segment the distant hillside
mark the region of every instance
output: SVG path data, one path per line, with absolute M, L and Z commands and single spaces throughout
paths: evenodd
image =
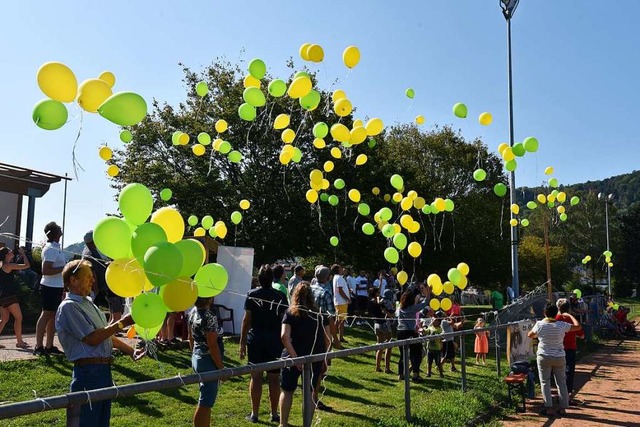
M 597 181 L 592 181 L 564 186 L 560 186 L 561 189 L 567 189 L 573 192 L 577 193 L 593 191 L 596 193 L 614 194 L 616 204 L 620 209 L 624 209 L 636 203 L 640 203 L 640 171 L 634 171 L 630 173 L 616 176 Z M 541 187 L 523 187 L 519 189 L 518 197 L 522 196 L 524 200 L 533 200 L 537 194 L 545 190 Z
M 83 242 L 78 242 L 67 246 L 64 248 L 65 254 L 69 260 L 73 258 L 74 254 L 78 254 L 81 255 L 85 245 L 84 244 Z

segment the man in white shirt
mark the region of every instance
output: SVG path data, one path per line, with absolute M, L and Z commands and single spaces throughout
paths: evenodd
M 54 346 L 55 323 L 55 315 L 59 305 L 62 301 L 63 293 L 63 285 L 62 270 L 66 264 L 66 260 L 62 249 L 59 243 L 61 237 L 63 233 L 61 227 L 54 222 L 51 222 L 45 225 L 44 231 L 47 238 L 47 242 L 42 251 L 42 277 L 40 285 L 40 293 L 42 300 L 42 311 L 36 325 L 36 343 L 33 354 L 37 356 L 64 355 L 64 353 Z M 46 346 L 43 346 L 45 331 L 46 333 Z
M 373 282 L 373 286 L 380 289 L 381 296 L 384 292 L 387 286 L 387 282 L 385 278 L 386 274 L 384 270 L 381 270 L 377 279 Z
M 361 317 L 365 315 L 368 303 L 368 290 L 369 286 L 367 277 L 365 271 L 361 271 L 359 276 L 356 279 L 356 315 Z M 355 323 L 359 325 L 362 324 L 362 321 L 360 319 Z
M 330 268 L 333 275 L 333 283 L 334 305 L 335 305 L 337 318 L 336 325 L 340 342 L 347 342 L 344 338 L 344 324 L 347 316 L 348 306 L 350 302 L 349 290 L 346 281 L 342 275 L 343 271 L 342 266 L 335 264 Z
M 348 315 L 352 317 L 355 313 L 356 305 L 356 279 L 351 273 L 350 269 L 348 267 L 344 269 L 344 277 L 346 281 L 349 292 L 350 299 L 351 301 L 348 307 Z M 348 323 L 345 324 L 348 326 Z

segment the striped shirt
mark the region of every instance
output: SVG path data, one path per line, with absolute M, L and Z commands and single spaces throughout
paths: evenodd
M 563 321 L 549 321 L 544 319 L 535 323 L 531 331 L 537 335 L 539 343 L 538 346 L 537 355 L 540 355 L 552 357 L 565 357 L 564 345 L 563 344 L 565 333 L 569 331 L 572 325 Z
M 84 358 L 105 357 L 111 357 L 111 352 L 113 347 L 111 337 L 94 346 L 84 343 L 83 339 L 97 329 L 103 328 L 107 326 L 107 322 L 105 316 L 91 300 L 76 294 L 68 293 L 66 298 L 60 305 L 57 311 L 55 319 L 55 326 L 58 333 L 60 342 L 69 361 L 73 361 Z

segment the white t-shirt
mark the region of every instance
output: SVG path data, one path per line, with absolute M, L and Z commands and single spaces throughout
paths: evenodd
M 340 305 L 344 305 L 349 303 L 349 298 L 343 298 L 340 294 L 339 289 L 341 288 L 343 292 L 346 296 L 349 296 L 349 291 L 345 279 L 340 275 L 335 274 L 333 278 L 333 285 L 334 303 L 336 306 Z
M 455 331 L 454 330 L 451 324 L 448 320 L 444 319 L 443 319 L 441 323 L 442 332 L 446 334 L 447 333 L 452 333 Z M 453 341 L 455 337 L 448 337 L 443 339 L 444 342 Z
M 565 335 L 570 329 L 572 325 L 563 321 L 548 321 L 544 319 L 535 323 L 531 331 L 537 334 L 539 343 L 537 351 L 537 355 L 542 355 L 552 357 L 565 357 L 564 347 L 563 343 Z
M 382 279 L 382 284 L 380 287 L 380 281 L 381 280 L 377 279 L 373 282 L 373 286 L 377 288 L 380 288 L 380 294 L 382 295 L 384 292 L 387 286 L 387 282 L 386 279 Z
M 356 278 L 350 275 L 346 277 L 347 286 L 348 286 L 350 293 L 350 295 L 356 295 Z
M 43 248 L 41 257 L 43 262 L 52 262 L 52 268 L 60 268 L 65 266 L 66 260 L 63 252 L 60 247 L 60 244 L 55 242 L 48 242 Z M 43 275 L 41 281 L 42 285 L 54 288 L 63 288 L 63 284 L 62 273 L 58 273 L 53 275 Z
M 367 297 L 368 295 L 368 280 L 366 277 L 362 276 L 358 276 L 356 279 L 356 295 L 359 296 L 363 296 Z

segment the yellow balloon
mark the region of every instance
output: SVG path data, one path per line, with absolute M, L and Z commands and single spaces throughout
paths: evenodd
M 440 303 L 438 299 L 434 298 L 433 297 L 430 301 L 429 305 L 432 310 L 436 311 L 440 309 Z
M 441 295 L 443 291 L 443 285 L 444 284 L 440 283 L 432 287 L 432 293 L 437 296 Z
M 109 165 L 107 169 L 107 173 L 110 177 L 114 177 L 118 176 L 120 171 L 118 166 L 116 165 Z
M 279 114 L 276 118 L 274 122 L 274 129 L 284 129 L 288 127 L 290 123 L 290 119 L 289 115 L 285 114 Z
M 334 105 L 334 111 L 338 116 L 343 117 L 347 116 L 348 115 L 352 112 L 352 105 L 348 98 L 342 98 L 338 100 L 337 100 Z
M 125 298 L 137 296 L 142 292 L 146 281 L 146 277 L 144 270 L 135 258 L 123 258 L 112 261 L 107 268 L 105 274 L 105 279 L 110 290 L 117 295 Z
M 316 183 L 312 182 L 310 183 L 310 187 L 315 190 L 318 191 L 322 190 L 323 182 L 321 181 L 320 183 Z
M 554 168 L 550 166 L 549 166 L 545 168 L 544 173 L 546 175 L 552 175 L 554 172 Z
M 399 203 L 403 198 L 403 197 L 402 193 L 398 192 L 397 192 L 393 194 L 392 199 L 397 203 Z
M 512 204 L 510 208 L 512 213 L 515 215 L 518 215 L 520 210 L 520 209 L 519 205 L 515 204 Z
M 459 282 L 457 286 L 461 289 L 465 289 L 468 283 L 468 280 L 466 276 L 462 276 L 459 281 Z
M 360 53 L 359 49 L 355 46 L 348 46 L 343 52 L 343 61 L 345 65 L 349 68 L 353 68 L 359 63 L 360 59 Z
M 322 172 L 318 169 L 315 169 L 310 172 L 310 182 L 313 183 L 317 183 L 321 184 L 322 182 L 323 176 Z
M 376 196 L 378 196 L 380 193 L 380 189 L 377 187 L 373 187 L 372 190 L 372 194 Z
M 367 123 L 365 127 L 366 131 L 367 131 L 367 135 L 371 136 L 375 136 L 380 134 L 383 130 L 384 129 L 384 125 L 381 119 L 377 118 L 371 118 Z
M 415 119 L 416 124 L 421 125 L 425 123 L 425 117 L 422 115 L 417 115 Z
M 537 197 L 538 202 L 541 204 L 545 204 L 547 202 L 546 197 L 544 194 L 538 194 Z
M 112 156 L 112 151 L 109 147 L 105 146 L 101 146 L 99 150 L 99 156 L 102 160 L 107 161 L 111 160 Z
M 440 305 L 442 309 L 446 311 L 451 309 L 452 305 L 452 301 L 448 298 L 444 298 L 440 301 Z
M 214 140 L 213 147 L 215 151 L 219 151 L 220 147 L 220 146 L 223 142 L 223 140 L 219 138 L 218 138 Z
M 454 288 L 455 288 L 452 282 L 448 281 L 446 281 L 443 285 L 443 289 L 445 293 L 450 295 L 451 294 L 454 292 Z
M 355 189 L 351 189 L 350 191 L 349 189 L 348 195 L 349 199 L 353 202 L 356 203 L 360 202 L 361 198 L 361 194 L 360 194 L 359 190 Z
M 200 144 L 194 144 L 192 147 L 192 151 L 196 156 L 200 156 L 204 155 L 206 150 L 204 146 Z
M 181 240 L 184 234 L 184 227 L 185 229 L 184 221 L 180 213 L 175 209 L 171 207 L 164 207 L 157 210 L 152 214 L 150 222 L 160 225 L 166 233 L 168 241 L 174 243 Z
M 215 225 L 214 226 L 215 235 L 221 239 L 224 239 L 226 236 L 228 231 L 226 225 L 223 221 L 217 221 Z
M 402 230 L 400 225 L 396 223 L 393 224 L 394 230 L 394 235 L 400 233 Z
M 304 43 L 304 44 L 300 46 L 299 53 L 302 59 L 306 61 L 308 61 L 310 60 L 308 56 L 308 49 L 311 45 L 311 43 Z
M 86 79 L 78 88 L 78 94 L 77 101 L 81 108 L 88 112 L 95 113 L 103 102 L 112 95 L 112 91 L 108 84 L 104 81 L 96 78 L 94 79 Z
M 479 123 L 484 126 L 487 126 L 491 124 L 493 119 L 492 114 L 488 112 L 484 112 L 479 115 Z
M 360 126 L 358 126 L 353 128 L 350 132 L 350 138 L 349 142 L 354 145 L 361 144 L 367 137 L 367 133 L 364 127 Z
M 201 237 L 205 236 L 206 232 L 204 228 L 200 227 L 199 227 L 195 229 L 194 234 L 195 237 Z
M 98 77 L 98 78 L 106 83 L 112 89 L 115 84 L 116 79 L 115 76 L 112 72 L 108 71 L 103 71 Z
M 425 206 L 426 202 L 424 198 L 420 197 L 416 197 L 413 202 L 413 206 L 417 209 L 421 209 Z
M 330 183 L 328 179 L 324 178 L 323 178 L 322 182 L 321 189 L 325 190 L 329 188 L 331 184 Z
M 330 172 L 333 171 L 334 167 L 334 163 L 331 161 L 329 160 L 325 162 L 323 166 L 323 170 L 326 172 Z
M 286 165 L 291 162 L 292 156 L 290 153 L 284 151 L 284 150 L 280 153 L 279 158 L 279 162 L 280 160 L 281 164 Z
M 301 98 L 307 95 L 312 89 L 312 83 L 309 77 L 305 76 L 301 76 L 294 79 L 289 87 L 287 94 L 290 98 L 296 99 Z
M 457 268 L 463 276 L 467 276 L 469 274 L 470 270 L 469 265 L 463 262 L 461 262 L 457 265 L 456 269 Z
M 404 285 L 407 282 L 408 278 L 408 274 L 404 271 L 399 271 L 396 276 L 397 280 L 400 285 Z
M 339 159 L 342 157 L 342 153 L 340 149 L 337 147 L 333 147 L 330 151 L 331 156 L 335 158 L 335 159 Z
M 510 224 L 513 228 L 514 227 L 518 225 L 518 220 L 514 218 L 510 220 Z
M 338 101 L 339 99 L 346 98 L 346 92 L 340 89 L 336 89 L 332 94 L 332 100 L 334 103 Z
M 440 198 L 436 198 L 434 202 L 434 204 L 437 210 L 440 212 L 444 211 L 446 206 L 444 199 Z
M 368 158 L 366 154 L 359 154 L 356 159 L 355 165 L 359 166 L 363 165 L 367 162 Z
M 239 202 L 239 206 L 242 210 L 246 210 L 250 208 L 250 201 L 246 199 L 244 199 Z
M 249 74 L 244 77 L 243 84 L 245 88 L 255 87 L 256 88 L 260 88 L 261 84 L 260 80 Z
M 306 55 L 310 61 L 315 62 L 321 62 L 324 58 L 324 52 L 323 48 L 319 45 L 315 44 L 312 44 L 307 48 Z
M 509 145 L 506 143 L 501 143 L 498 147 L 498 151 L 501 156 L 503 152 L 506 148 L 509 148 Z
M 161 287 L 160 294 L 166 307 L 171 311 L 176 312 L 180 312 L 186 310 L 194 304 L 198 296 L 198 288 L 195 283 L 190 278 L 185 277 L 179 278 Z
M 559 192 L 556 197 L 556 198 L 559 203 L 563 203 L 566 201 L 566 197 L 567 197 L 565 192 Z
M 388 193 L 383 196 L 383 200 L 386 202 L 389 202 L 391 199 L 391 195 L 388 194 Z
M 408 214 L 403 214 L 400 218 L 400 222 L 401 226 L 407 229 L 410 227 L 413 222 L 413 218 Z
M 410 210 L 413 205 L 412 201 L 409 197 L 405 197 L 401 200 L 400 205 L 400 206 L 404 212 Z
M 77 80 L 72 70 L 64 64 L 57 62 L 47 62 L 40 67 L 37 73 L 37 82 L 42 92 L 50 98 L 62 102 L 71 102 L 75 100 L 77 95 L 78 89 Z
M 502 152 L 502 156 L 505 161 L 510 161 L 514 159 L 515 157 L 515 155 L 511 147 L 506 147 Z
M 417 233 L 420 229 L 420 223 L 416 221 L 413 221 L 408 228 L 409 233 L 413 234 Z
M 439 284 L 441 285 L 442 284 L 441 279 L 438 274 L 430 274 L 427 278 L 427 283 L 430 287 L 434 288 L 435 287 Z
M 419 257 L 422 252 L 422 246 L 417 242 L 411 242 L 408 246 L 407 248 L 409 255 L 415 258 Z
M 566 210 L 564 206 L 558 206 L 557 210 L 559 214 L 561 214 L 565 213 Z
M 178 136 L 178 141 L 180 145 L 187 145 L 190 140 L 190 139 L 189 135 L 185 133 L 181 133 L 179 137 Z
M 294 133 L 296 132 L 291 129 L 286 129 L 282 132 L 281 137 L 282 141 L 286 144 L 291 144 L 295 138 L 296 134 Z
M 314 147 L 318 149 L 322 149 L 326 147 L 326 142 L 321 138 L 315 138 L 313 142 Z
M 551 193 L 547 195 L 547 201 L 550 202 L 555 202 L 556 198 L 556 196 L 552 193 Z
M 330 132 L 333 139 L 339 142 L 347 142 L 350 140 L 351 136 L 349 129 L 344 125 L 340 123 L 333 124 L 330 129 Z
M 318 199 L 318 195 L 317 191 L 313 189 L 309 189 L 306 193 L 306 198 L 308 202 L 312 204 L 316 202 Z
M 223 119 L 219 119 L 215 124 L 215 129 L 218 133 L 222 133 L 226 131 L 228 128 L 228 123 Z
M 353 128 L 360 127 L 358 126 L 364 127 L 364 125 L 361 119 L 354 119 L 353 122 Z

